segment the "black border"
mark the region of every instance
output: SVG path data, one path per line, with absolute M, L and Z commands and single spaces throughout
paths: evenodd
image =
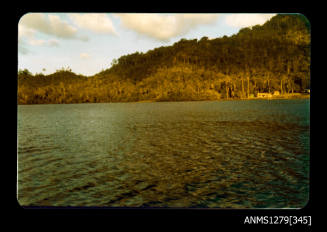
M 212 6 L 213 2 L 207 4 L 195 2 L 186 3 L 182 6 L 171 3 L 164 2 L 160 5 L 154 6 L 151 4 L 140 5 L 137 1 L 132 4 L 126 2 L 125 6 L 121 7 L 108 3 L 108 7 L 92 7 L 90 1 L 88 4 L 75 6 L 54 2 L 53 4 L 58 6 L 45 6 L 39 3 L 34 5 L 30 3 L 17 7 L 15 17 L 11 22 L 14 22 L 10 29 L 12 36 L 12 40 L 11 52 L 14 53 L 14 62 L 13 71 L 11 77 L 10 106 L 14 115 L 12 117 L 16 126 L 12 138 L 14 145 L 10 151 L 11 160 L 10 164 L 12 177 L 10 182 L 11 190 L 9 196 L 10 208 L 15 214 L 11 214 L 18 224 L 36 226 L 43 225 L 49 227 L 56 227 L 63 222 L 78 225 L 82 227 L 88 225 L 95 226 L 100 225 L 92 223 L 100 223 L 105 228 L 109 230 L 114 229 L 111 223 L 118 221 L 121 229 L 127 225 L 132 226 L 137 226 L 141 224 L 150 226 L 154 221 L 158 226 L 152 228 L 155 230 L 173 222 L 186 226 L 192 226 L 201 222 L 202 229 L 209 225 L 213 226 L 212 229 L 218 230 L 223 226 L 231 227 L 238 226 L 251 229 L 262 225 L 244 225 L 245 216 L 280 216 L 284 215 L 295 216 L 312 216 L 315 222 L 314 206 L 315 202 L 314 185 L 316 175 L 314 165 L 317 161 L 315 155 L 320 154 L 315 151 L 313 144 L 316 138 L 312 132 L 314 128 L 313 117 L 313 102 L 315 98 L 315 86 L 314 82 L 315 76 L 312 63 L 315 59 L 313 49 L 316 46 L 311 46 L 311 87 L 314 91 L 311 90 L 310 109 L 311 120 L 310 127 L 310 199 L 307 205 L 302 209 L 289 209 L 285 210 L 279 209 L 247 209 L 243 210 L 225 209 L 173 209 L 139 208 L 135 209 L 131 208 L 81 208 L 77 207 L 69 208 L 56 208 L 52 209 L 38 208 L 22 208 L 18 203 L 16 198 L 17 156 L 17 80 L 17 59 L 17 27 L 20 17 L 29 12 L 147 12 L 149 13 L 154 12 L 163 13 L 167 12 L 176 13 L 301 13 L 307 17 L 311 24 L 311 43 L 315 45 L 315 37 L 316 23 L 312 9 L 307 4 L 296 2 L 297 9 L 287 7 L 282 9 L 271 6 L 259 6 L 249 9 L 250 6 L 247 1 L 240 5 L 231 7 L 225 7 L 217 6 Z M 281 225 L 269 225 L 276 229 L 280 228 Z M 308 227 L 298 225 L 292 227 Z

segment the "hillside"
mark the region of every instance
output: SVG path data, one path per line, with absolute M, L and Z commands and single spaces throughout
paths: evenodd
M 243 28 L 235 35 L 229 37 L 225 36 L 221 38 L 211 39 L 204 37 L 199 40 L 189 40 L 183 39 L 170 46 L 156 48 L 145 53 L 137 53 L 121 56 L 118 60 L 114 60 L 111 67 L 91 77 L 86 77 L 72 73 L 71 70 L 59 70 L 55 73 L 50 75 L 31 75 L 27 70 L 18 72 L 18 104 L 66 103 L 99 102 L 121 102 L 146 100 L 165 101 L 192 100 L 209 100 L 237 98 L 246 98 L 259 92 L 272 92 L 277 90 L 283 93 L 301 92 L 310 87 L 310 27 L 304 15 L 293 15 L 278 15 L 272 18 L 263 25 L 250 28 Z

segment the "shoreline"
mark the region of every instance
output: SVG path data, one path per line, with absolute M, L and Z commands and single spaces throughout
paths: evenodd
M 267 97 L 258 97 L 242 98 L 244 99 L 238 98 L 223 99 L 207 100 L 159 100 L 155 99 L 151 100 L 129 101 L 111 102 L 91 102 L 71 103 L 51 103 L 31 104 L 18 104 L 17 102 L 17 106 L 20 105 L 45 105 L 60 104 L 64 105 L 65 104 L 83 104 L 104 103 L 144 103 L 165 102 L 190 102 L 211 101 L 241 101 L 246 100 L 244 101 L 253 100 L 289 100 L 306 99 L 310 99 L 310 94 L 298 94 L 294 95 L 290 95 Z

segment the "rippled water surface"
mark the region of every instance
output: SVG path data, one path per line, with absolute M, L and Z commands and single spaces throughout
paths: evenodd
M 76 206 L 151 207 L 278 208 L 300 208 L 307 204 L 309 187 L 309 115 L 310 99 L 299 99 L 297 100 L 259 100 L 237 101 L 125 103 L 112 103 L 49 105 L 18 105 L 18 186 L 17 197 L 22 206 Z

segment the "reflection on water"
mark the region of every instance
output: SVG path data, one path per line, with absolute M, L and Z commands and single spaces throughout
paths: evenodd
M 309 175 L 309 100 L 269 100 L 202 102 L 119 103 L 50 105 L 30 105 L 18 106 L 18 200 L 22 206 L 82 206 L 139 207 L 192 207 L 247 208 L 302 208 L 308 201 Z

